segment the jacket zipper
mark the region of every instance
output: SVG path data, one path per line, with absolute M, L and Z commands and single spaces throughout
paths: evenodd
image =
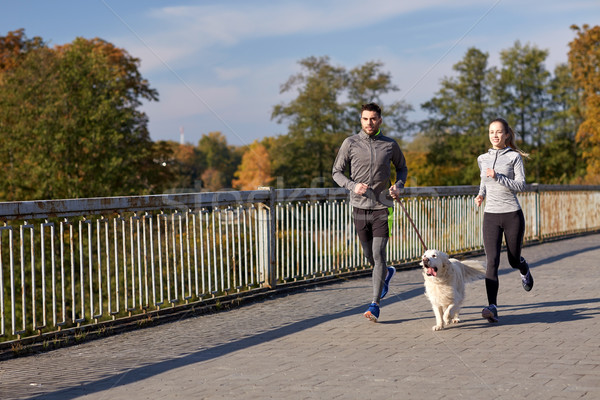
M 374 156 L 373 151 L 373 140 L 370 136 L 368 139 L 369 140 L 370 156 L 369 174 L 370 182 L 369 180 L 369 185 L 372 189 L 373 185 L 373 160 Z
M 495 157 L 492 167 L 493 170 L 495 167 L 496 161 L 497 161 L 499 150 L 496 150 L 496 154 Z

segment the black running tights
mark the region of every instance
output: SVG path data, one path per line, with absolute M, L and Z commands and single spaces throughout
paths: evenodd
M 487 260 L 486 281 L 486 291 L 489 304 L 497 305 L 497 297 L 499 286 L 498 273 L 503 234 L 506 244 L 508 261 L 512 268 L 519 269 L 522 274 L 526 274 L 528 269 L 527 263 L 521 256 L 521 251 L 525 228 L 525 222 L 522 210 L 506 213 L 485 213 L 483 221 L 483 235 L 484 247 Z

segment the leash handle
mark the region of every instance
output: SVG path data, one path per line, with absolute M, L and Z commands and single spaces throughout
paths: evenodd
M 403 211 L 417 234 L 420 241 L 425 251 L 427 251 L 427 247 L 420 234 L 420 233 L 412 219 L 405 207 L 401 199 L 399 198 L 398 197 L 397 201 L 400 205 L 402 207 Z

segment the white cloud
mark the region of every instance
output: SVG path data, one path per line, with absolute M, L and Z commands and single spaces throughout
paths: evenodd
M 232 68 L 216 67 L 215 70 L 216 74 L 219 79 L 227 81 L 232 80 L 243 77 L 247 77 L 250 73 L 250 69 L 246 67 L 236 67 Z
M 145 106 L 145 109 L 153 114 L 154 118 L 162 119 L 185 118 L 196 115 L 203 114 L 211 114 L 215 113 L 219 110 L 225 109 L 236 102 L 240 97 L 238 88 L 234 86 L 203 86 L 188 83 L 186 84 L 171 84 L 161 85 L 159 91 L 161 100 L 157 103 L 150 103 Z
M 151 15 L 158 20 L 179 20 L 187 31 L 190 25 L 186 26 L 186 22 L 195 25 L 195 31 L 205 33 L 206 42 L 235 43 L 243 38 L 285 34 L 322 32 L 375 24 L 382 19 L 392 18 L 400 14 L 445 3 L 443 0 L 415 3 L 392 1 L 379 1 L 376 6 L 366 5 L 364 1 L 354 0 L 324 2 L 303 2 L 265 3 L 263 6 L 248 2 L 236 4 L 236 11 L 229 2 L 219 6 L 190 6 L 168 7 L 154 10 Z
M 551 51 L 546 65 L 551 72 L 556 63 L 566 61 L 567 43 L 574 36 L 566 26 L 549 23 L 545 11 L 560 15 L 570 9 L 549 11 L 549 7 L 563 7 L 557 2 L 540 2 L 522 3 L 516 0 L 462 1 L 450 4 L 442 0 L 419 2 L 380 1 L 374 6 L 358 0 L 334 1 L 272 2 L 260 1 L 251 2 L 235 1 L 205 5 L 157 8 L 145 16 L 151 29 L 140 29 L 139 38 L 130 38 L 130 45 L 125 46 L 135 56 L 143 60 L 142 73 L 149 77 L 160 93 L 161 100 L 158 105 L 148 105 L 147 109 L 154 121 L 174 121 L 178 119 L 203 118 L 201 131 L 219 130 L 243 143 L 249 129 L 254 129 L 250 143 L 257 135 L 268 136 L 279 126 L 269 118 L 273 106 L 289 99 L 296 93 L 278 94 L 279 86 L 300 69 L 296 61 L 311 54 L 289 52 L 284 56 L 269 51 L 270 39 L 287 39 L 291 43 L 304 43 L 301 39 L 306 37 L 308 43 L 320 34 L 334 33 L 331 45 L 323 47 L 333 62 L 351 68 L 367 61 L 381 60 L 401 90 L 396 96 L 412 104 L 419 115 L 420 104 L 434 96 L 442 77 L 455 75 L 452 66 L 462 59 L 467 49 L 473 46 L 489 54 L 489 65 L 499 65 L 499 52 L 512 46 L 516 39 Z M 338 49 L 340 33 L 357 36 L 374 35 L 380 45 L 348 52 L 348 48 Z M 369 29 L 391 19 L 405 22 L 407 13 L 431 9 L 432 13 L 416 13 L 421 19 L 407 22 L 401 29 L 395 45 L 388 32 Z M 599 10 L 595 2 L 578 1 L 575 5 L 588 10 Z M 159 83 L 168 79 L 174 82 L 167 86 Z M 456 10 L 469 10 L 462 14 Z
M 286 59 L 271 61 L 265 65 L 249 66 L 237 71 L 236 69 L 220 71 L 226 75 L 244 74 L 244 79 L 234 85 L 226 83 L 220 86 L 217 82 L 208 83 L 196 81 L 158 84 L 156 87 L 160 94 L 160 102 L 145 104 L 144 111 L 151 116 L 151 124 L 154 140 L 177 139 L 177 127 L 185 123 L 186 138 L 198 137 L 203 133 L 216 130 L 222 131 L 228 138 L 229 143 L 247 144 L 256 139 L 272 135 L 284 129 L 271 120 L 271 113 L 274 105 L 289 100 L 289 95 L 279 95 L 279 83 L 284 82 L 291 75 L 297 72 L 297 65 L 294 60 Z M 253 127 L 250 132 L 248 127 Z
M 129 39 L 126 48 L 132 49 L 132 54 L 143 59 L 143 68 L 147 72 L 160 67 L 195 56 L 201 56 L 208 48 L 228 47 L 250 39 L 297 34 L 315 35 L 321 33 L 347 30 L 362 27 L 375 26 L 380 22 L 417 10 L 448 6 L 444 0 L 433 0 L 417 2 L 379 1 L 375 7 L 358 0 L 336 1 L 291 2 L 277 3 L 266 2 L 261 5 L 249 2 L 237 3 L 234 10 L 232 4 L 187 6 L 172 6 L 151 10 L 146 17 L 151 19 L 146 28 L 140 29 L 135 40 Z M 461 3 L 479 4 L 475 1 L 466 0 Z

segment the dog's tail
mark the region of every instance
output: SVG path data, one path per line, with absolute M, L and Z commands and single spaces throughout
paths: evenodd
M 462 261 L 458 261 L 462 264 L 463 275 L 466 282 L 471 281 L 479 279 L 484 278 L 486 273 L 486 263 L 481 261 L 473 260 L 466 260 Z

